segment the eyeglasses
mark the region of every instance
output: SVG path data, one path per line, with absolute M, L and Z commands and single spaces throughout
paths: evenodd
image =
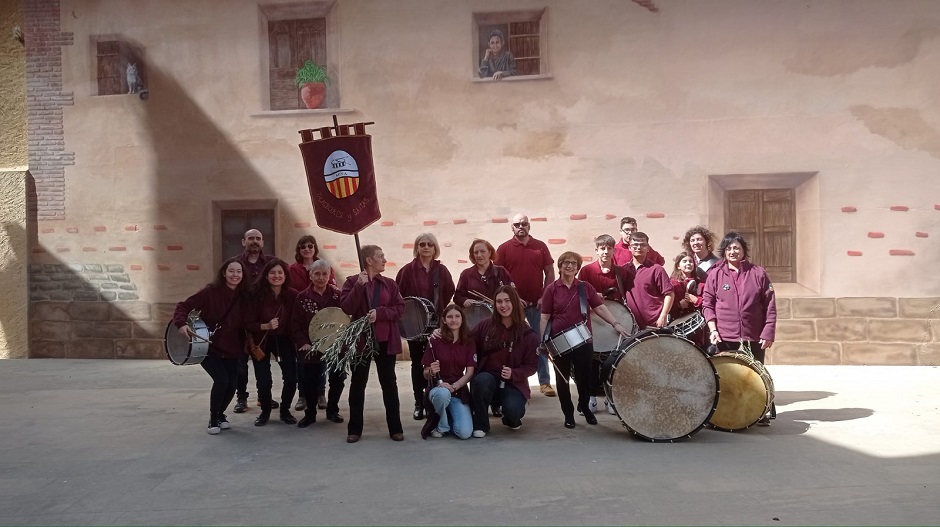
M 302 249 L 315 249 L 317 245 L 308 243 L 308 244 L 301 245 L 297 248 Z
M 570 261 L 565 261 L 561 263 L 562 268 L 563 267 L 577 267 L 578 263 L 577 261 L 572 261 L 568 260 Z
M 512 224 L 512 226 L 515 228 L 527 227 L 530 225 L 529 222 L 517 222 Z
M 633 228 L 625 227 L 621 229 L 621 232 L 629 234 L 635 232 L 637 232 L 638 229 L 637 228 Z
M 639 243 L 633 242 L 635 243 L 631 243 L 630 246 L 631 247 L 637 248 L 648 247 L 648 243 Z
M 429 242 L 419 242 L 418 245 L 419 247 L 424 248 L 434 248 L 435 246 L 433 243 Z

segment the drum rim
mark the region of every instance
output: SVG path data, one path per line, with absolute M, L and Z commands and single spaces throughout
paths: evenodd
M 406 336 L 402 326 L 404 320 L 404 316 L 398 320 L 398 325 L 401 336 L 407 340 L 427 340 L 427 338 L 437 326 L 436 322 L 437 316 L 434 304 L 431 300 L 418 296 L 407 296 L 402 298 L 406 305 L 409 299 L 413 300 L 417 300 L 420 305 L 424 308 L 428 321 L 425 325 L 423 332 L 413 336 Z
M 605 396 L 624 428 L 633 435 L 651 443 L 673 443 L 690 438 L 706 426 L 717 408 L 720 391 L 720 378 L 712 362 L 706 353 L 684 336 L 676 334 L 663 328 L 653 328 L 644 330 L 626 339 L 617 350 L 611 352 L 602 367 L 601 374 Z M 715 379 L 715 394 L 711 401 L 711 407 L 705 420 L 693 430 L 684 435 L 668 439 L 662 438 L 651 438 L 635 430 L 626 423 L 617 409 L 616 398 L 612 396 L 610 385 L 610 377 L 616 369 L 616 365 L 628 353 L 630 348 L 627 344 L 637 344 L 655 338 L 663 337 L 685 340 L 689 345 L 704 356 Z M 611 366 L 606 364 L 613 360 Z M 607 376 L 603 375 L 606 370 Z
M 195 365 L 199 364 L 208 356 L 209 348 L 209 343 L 204 342 L 194 343 L 191 342 L 185 358 L 180 362 L 175 362 L 170 353 L 168 336 L 172 328 L 173 330 L 178 331 L 173 320 L 170 320 L 165 331 L 164 346 L 165 357 L 175 366 Z M 193 329 L 197 335 L 207 339 L 211 339 L 211 334 L 206 323 L 200 318 L 196 318 Z M 206 354 L 201 356 L 198 361 L 190 361 L 193 357 L 193 351 L 196 346 L 205 346 Z
M 775 398 L 775 388 L 772 377 L 766 367 L 758 361 L 750 354 L 732 350 L 728 350 L 709 357 L 710 362 L 714 362 L 715 358 L 728 358 L 735 359 L 742 358 L 749 359 L 743 364 L 750 368 L 752 364 L 757 364 L 761 366 L 769 382 L 769 387 L 766 381 L 764 385 L 766 392 L 766 402 L 763 414 L 755 420 L 746 426 L 735 428 L 729 428 L 716 425 L 710 422 L 711 416 L 709 418 L 708 426 L 716 430 L 733 433 L 734 432 L 746 430 L 755 426 L 772 406 Z M 763 376 L 753 368 L 751 368 L 763 379 Z

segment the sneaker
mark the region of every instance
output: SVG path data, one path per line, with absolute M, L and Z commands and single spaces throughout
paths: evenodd
M 475 438 L 482 438 L 486 436 L 486 432 L 482 430 L 474 430 L 471 435 Z
M 280 405 L 277 401 L 271 401 L 270 409 L 278 409 Z M 256 403 L 256 406 L 261 407 L 261 402 L 259 399 Z
M 591 396 L 589 400 L 589 410 L 592 412 L 596 412 L 598 407 L 597 400 L 596 396 Z
M 234 407 L 234 413 L 242 413 L 246 412 L 247 408 L 247 398 L 238 398 L 236 404 Z
M 227 418 L 225 414 L 221 414 L 221 415 L 218 420 L 220 429 L 225 430 L 227 430 L 231 428 L 231 426 L 227 419 Z
M 548 397 L 556 397 L 556 393 L 550 383 L 545 383 L 540 385 L 540 392 L 544 395 Z
M 219 422 L 217 418 L 214 417 L 210 419 L 207 429 L 208 434 L 215 435 L 219 434 L 221 430 Z
M 434 438 L 439 438 L 443 437 L 443 433 L 435 429 L 430 432 L 430 436 Z
M 325 396 L 325 395 L 320 394 L 318 398 L 318 409 L 326 409 L 327 407 L 327 400 Z
M 507 425 L 509 429 L 514 431 L 518 430 L 522 428 L 522 423 L 521 421 L 513 425 Z
M 609 401 L 605 400 L 605 407 L 607 411 L 608 414 L 612 415 L 616 415 L 616 412 L 613 406 Z
M 767 416 L 763 416 L 757 423 L 758 426 L 769 426 L 771 425 L 770 418 Z
M 294 407 L 295 411 L 304 411 L 306 408 L 306 402 L 304 397 L 299 397 Z

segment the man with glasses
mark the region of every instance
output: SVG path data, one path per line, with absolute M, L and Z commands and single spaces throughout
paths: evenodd
M 653 262 L 649 257 L 650 248 L 648 243 L 649 239 L 644 232 L 636 232 L 630 235 L 630 247 L 632 259 L 628 266 L 635 268 L 634 286 L 627 291 L 626 298 L 627 304 L 635 318 L 638 329 L 644 329 L 650 327 L 660 328 L 665 326 L 668 314 L 672 306 L 675 296 L 669 275 L 661 265 Z
M 629 264 L 633 258 L 630 248 L 630 236 L 638 231 L 637 219 L 631 217 L 623 217 L 620 222 L 621 241 L 614 246 L 614 264 L 622 266 Z M 653 263 L 665 266 L 665 260 L 663 256 L 651 247 L 648 247 L 648 253 L 647 258 Z
M 528 217 L 521 213 L 514 216 L 512 222 L 513 237 L 499 246 L 496 253 L 496 263 L 506 268 L 512 277 L 520 297 L 526 303 L 525 312 L 526 320 L 535 331 L 539 332 L 541 315 L 539 305 L 545 287 L 556 279 L 553 267 L 554 261 L 546 244 L 529 235 L 530 225 Z M 541 393 L 549 397 L 555 397 L 556 393 L 550 382 L 550 373 L 547 356 L 540 353 L 538 370 L 537 372 Z

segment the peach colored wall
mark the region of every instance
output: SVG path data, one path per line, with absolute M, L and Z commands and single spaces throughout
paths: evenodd
M 595 234 L 616 232 L 620 215 L 633 215 L 668 260 L 680 249 L 675 239 L 690 226 L 709 221 L 720 231 L 722 215 L 708 182 L 711 175 L 815 172 L 817 178 L 798 189 L 800 284 L 791 294 L 833 296 L 939 296 L 940 280 L 921 279 L 940 257 L 940 109 L 936 97 L 940 66 L 940 4 L 930 1 L 812 1 L 806 2 L 658 1 L 659 14 L 622 0 L 513 2 L 513 9 L 546 9 L 549 80 L 473 82 L 472 13 L 507 9 L 503 1 L 400 0 L 395 2 L 338 0 L 330 14 L 333 72 L 339 84 L 343 122 L 370 121 L 383 220 L 361 233 L 362 243 L 379 243 L 398 266 L 410 259 L 409 244 L 420 231 L 433 230 L 445 245 L 442 260 L 455 272 L 463 268 L 468 241 L 479 235 L 497 244 L 510 236 L 509 226 L 491 221 L 521 211 L 546 220 L 534 223 L 532 235 L 552 243 L 554 255 L 569 248 L 591 256 Z M 277 200 L 278 253 L 289 257 L 297 236 L 312 231 L 342 275 L 355 271 L 352 239 L 304 226 L 314 223 L 299 153 L 297 129 L 328 125 L 329 113 L 264 114 L 262 56 L 266 41 L 258 2 L 245 0 L 61 0 L 62 28 L 74 34 L 74 44 L 63 48 L 64 85 L 74 93 L 74 105 L 64 109 L 66 150 L 75 151 L 75 165 L 66 169 L 66 218 L 40 224 L 38 263 L 53 255 L 64 261 L 126 264 L 142 301 L 174 302 L 208 280 L 221 256 L 213 246 L 213 200 Z M 144 46 L 151 96 L 145 103 L 132 96 L 95 97 L 94 35 L 118 35 Z M 914 256 L 890 256 L 889 250 L 911 251 Z

